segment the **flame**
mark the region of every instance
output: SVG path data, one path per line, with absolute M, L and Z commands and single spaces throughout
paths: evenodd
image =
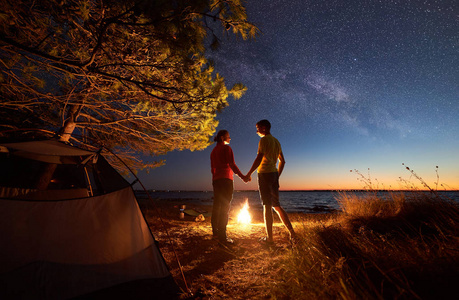
M 246 201 L 239 213 L 237 218 L 237 222 L 241 224 L 250 224 L 251 222 L 251 216 L 249 212 L 249 208 L 248 199 L 246 199 Z

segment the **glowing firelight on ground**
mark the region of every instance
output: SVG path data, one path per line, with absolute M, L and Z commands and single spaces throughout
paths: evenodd
M 250 224 L 251 222 L 251 216 L 249 212 L 249 207 L 248 200 L 247 198 L 244 205 L 242 208 L 239 213 L 237 218 L 237 222 L 240 224 Z

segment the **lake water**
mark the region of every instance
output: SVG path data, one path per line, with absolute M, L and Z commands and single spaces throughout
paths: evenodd
M 288 212 L 321 213 L 326 212 L 330 212 L 341 209 L 336 198 L 340 195 L 338 191 L 280 191 L 280 196 L 281 206 Z M 153 199 L 183 199 L 185 203 L 207 204 L 210 205 L 212 204 L 213 191 L 153 191 L 149 193 Z M 234 191 L 232 205 L 233 206 L 243 205 L 247 199 L 251 208 L 255 210 L 262 210 L 262 205 L 259 196 L 258 191 Z M 459 203 L 459 191 L 439 191 L 438 194 L 442 197 L 451 199 Z M 346 192 L 356 194 L 360 196 L 364 196 L 369 192 L 359 191 L 354 192 Z M 146 197 L 145 192 L 135 191 L 139 197 Z M 387 192 L 378 192 L 378 195 L 384 196 L 388 194 Z

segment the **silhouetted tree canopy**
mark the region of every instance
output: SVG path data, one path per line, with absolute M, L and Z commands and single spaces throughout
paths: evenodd
M 217 125 L 216 113 L 228 105 L 227 99 L 229 95 L 235 98 L 241 97 L 246 88 L 238 83 L 228 90 L 222 77 L 215 73 L 212 65 L 205 57 L 205 48 L 218 46 L 218 38 L 229 32 L 247 39 L 256 35 L 258 29 L 247 21 L 246 11 L 240 0 L 156 0 L 101 0 L 1 1 L 0 20 L 0 128 L 2 135 L 20 128 L 36 128 L 59 133 L 60 140 L 78 142 L 91 148 L 91 140 L 117 151 L 132 164 L 137 162 L 137 167 L 145 166 L 137 154 L 146 153 L 156 156 L 177 149 L 197 150 L 206 148 Z

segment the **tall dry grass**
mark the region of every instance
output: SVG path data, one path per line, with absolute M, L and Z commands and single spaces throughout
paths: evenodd
M 362 195 L 341 193 L 338 199 L 342 210 L 327 222 L 313 224 L 305 222 L 300 228 L 296 227 L 300 237 L 296 246 L 284 257 L 282 277 L 273 290 L 273 298 L 284 299 L 447 299 L 457 296 L 457 284 L 459 280 L 459 210 L 458 203 L 442 198 L 432 190 L 427 192 L 416 191 L 392 193 L 385 197 L 374 191 Z

